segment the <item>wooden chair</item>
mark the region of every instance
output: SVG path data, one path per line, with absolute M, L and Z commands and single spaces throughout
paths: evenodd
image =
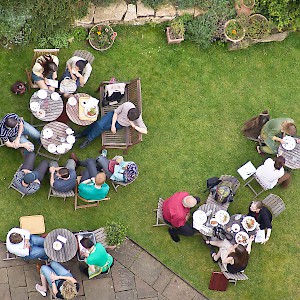
M 164 199 L 160 198 L 159 198 L 157 206 L 157 208 L 152 211 L 156 212 L 156 223 L 153 225 L 151 225 L 155 227 L 162 226 L 171 226 L 165 222 L 163 216 L 162 206 L 163 206 Z
M 224 267 L 221 262 L 218 262 L 219 268 L 220 266 L 221 271 L 228 280 L 230 282 L 234 283 L 235 286 L 237 282 L 238 281 L 243 280 L 247 280 L 249 279 L 247 275 L 243 272 L 239 272 L 234 274 L 228 272 Z
M 25 72 L 26 73 L 28 80 L 28 89 L 30 90 L 31 88 L 36 89 L 38 89 L 38 85 L 33 82 L 32 77 L 32 69 L 34 65 L 37 58 L 43 55 L 51 54 L 52 55 L 58 56 L 59 50 L 60 49 L 34 49 L 34 54 L 33 56 L 31 65 L 29 71 L 26 67 Z
M 15 176 L 18 171 L 20 171 L 22 164 L 21 164 L 15 173 L 8 187 L 8 189 L 12 188 L 13 189 L 20 193 L 21 195 L 21 200 L 26 194 L 19 190 L 18 187 L 15 186 L 14 181 Z
M 75 193 L 75 202 L 74 200 L 75 211 L 78 209 L 83 208 L 94 207 L 98 207 L 100 202 L 104 200 L 109 200 L 111 199 L 107 197 L 100 200 L 89 200 L 82 198 L 84 197 L 79 196 L 78 190 L 78 186 L 80 182 L 81 176 L 78 176 L 77 179 Z M 78 205 L 78 200 L 80 200 L 89 204 L 79 205 Z
M 98 242 L 102 244 L 105 248 L 108 246 L 106 239 L 106 235 L 105 228 L 103 227 L 100 228 L 94 231 L 93 232 L 95 236 L 96 242 Z
M 77 56 L 82 58 L 86 60 L 92 65 L 93 62 L 95 58 L 89 51 L 83 50 L 76 50 L 73 54 L 73 56 Z
M 273 216 L 274 219 L 276 217 L 285 210 L 285 205 L 283 201 L 279 196 L 272 194 L 270 194 L 262 201 L 265 206 L 269 209 Z
M 63 199 L 65 202 L 67 197 L 68 198 L 75 197 L 75 193 L 74 190 L 71 190 L 67 192 L 60 192 L 55 189 L 54 188 L 50 186 L 49 192 L 48 195 L 48 199 L 49 201 L 50 197 L 54 197 L 63 198 Z
M 266 187 L 263 182 L 259 179 L 255 173 L 250 177 L 250 178 L 245 184 L 244 186 L 248 186 L 250 189 L 255 195 L 253 198 L 254 199 L 258 196 L 265 191 L 269 189 L 269 188 Z M 251 181 L 252 183 L 254 179 L 258 184 L 260 188 L 259 190 L 255 189 L 252 185 L 251 187 Z
M 117 130 L 116 134 L 112 134 L 111 131 L 106 131 L 102 133 L 102 146 L 100 150 L 106 149 L 124 149 L 124 153 L 127 154 L 129 148 L 142 141 L 142 134 L 138 132 L 131 127 L 126 127 L 121 130 Z M 126 83 L 125 92 L 124 97 L 120 103 L 113 105 L 109 105 L 104 107 L 103 108 L 101 104 L 101 115 L 102 117 L 109 112 L 116 109 L 120 105 L 127 101 L 132 102 L 138 109 L 142 114 L 141 80 L 138 78 Z M 100 83 L 100 100 L 102 100 L 104 95 L 105 85 L 109 84 L 108 80 Z

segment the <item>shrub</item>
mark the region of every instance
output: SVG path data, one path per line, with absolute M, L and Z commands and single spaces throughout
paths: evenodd
M 108 245 L 114 246 L 112 245 L 114 245 L 118 246 L 123 243 L 126 237 L 127 232 L 127 228 L 122 224 L 118 222 L 113 221 L 111 222 L 107 222 L 105 229 L 106 233 L 106 238 Z

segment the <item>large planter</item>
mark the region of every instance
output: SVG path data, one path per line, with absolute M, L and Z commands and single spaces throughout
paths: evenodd
M 166 28 L 166 32 L 167 40 L 168 44 L 177 44 L 182 42 L 183 40 L 184 42 L 184 36 L 180 37 L 177 37 L 172 34 L 172 31 L 170 27 L 168 27 Z
M 269 23 L 268 19 L 264 16 L 260 14 L 254 14 L 249 17 L 249 18 L 246 30 L 246 35 L 253 40 L 257 40 L 261 39 L 265 37 L 269 34 Z
M 97 24 L 91 28 L 88 38 L 90 44 L 95 50 L 102 51 L 108 50 L 113 44 L 117 35 L 117 32 L 114 32 L 114 31 L 109 25 Z
M 251 9 L 253 8 L 255 4 L 255 0 L 241 0 L 242 4 L 246 7 L 250 9 Z
M 224 34 L 226 38 L 230 41 L 234 42 L 234 43 L 242 41 L 245 36 L 245 30 L 241 23 L 237 20 L 236 19 L 232 19 L 228 21 L 227 21 L 224 26 Z
M 251 14 L 251 10 L 252 10 L 255 4 L 255 0 L 237 0 L 235 3 L 235 8 L 238 15 L 244 15 L 249 16 Z

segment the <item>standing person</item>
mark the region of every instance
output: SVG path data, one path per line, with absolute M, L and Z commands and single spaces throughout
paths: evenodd
M 190 216 L 190 208 L 194 207 L 196 204 L 200 203 L 200 198 L 191 196 L 188 192 L 177 192 L 170 197 L 165 200 L 162 207 L 163 213 L 163 217 L 166 222 L 172 226 L 172 227 L 168 229 L 170 235 L 173 241 L 177 242 L 181 241 L 178 235 L 192 236 L 196 231 L 191 225 L 187 223 Z
M 264 244 L 269 240 L 271 234 L 272 228 L 272 215 L 270 211 L 269 211 L 267 207 L 265 207 L 262 201 L 252 201 L 249 207 L 248 216 L 250 216 L 254 217 L 257 222 L 259 223 L 260 227 L 260 229 L 266 231 L 266 233 L 265 240 L 261 243 Z
M 13 182 L 16 188 L 20 191 L 25 194 L 31 194 L 36 192 L 40 187 L 42 181 L 48 168 L 48 162 L 45 160 L 41 161 L 38 166 L 34 170 L 34 164 L 36 156 L 34 152 L 31 152 L 25 155 L 24 162 L 19 171 L 17 171 L 14 177 Z
M 43 55 L 37 58 L 35 63 L 32 69 L 32 80 L 37 84 L 40 89 L 48 89 L 53 91 L 56 89 L 55 88 L 49 85 L 47 79 L 50 79 L 55 80 L 57 77 L 57 73 L 59 62 L 57 56 L 48 54 L 49 55 Z
M 95 122 L 90 125 L 82 132 L 75 135 L 77 138 L 86 137 L 86 139 L 83 143 L 78 146 L 81 148 L 85 148 L 91 141 L 100 136 L 103 131 L 111 130 L 114 135 L 118 129 L 119 130 L 125 127 L 132 127 L 137 131 L 143 134 L 147 134 L 147 128 L 143 121 L 142 117 L 139 111 L 132 102 L 125 102 L 113 111 L 109 112 L 99 120 Z
M 16 149 L 21 148 L 25 148 L 29 152 L 34 152 L 34 144 L 27 139 L 27 135 L 31 137 L 40 143 L 40 132 L 31 125 L 29 123 L 25 122 L 23 118 L 14 113 L 7 113 L 4 117 L 0 122 L 0 137 L 7 147 Z
M 21 257 L 25 259 L 35 259 L 39 258 L 44 260 L 48 259 L 44 249 L 44 238 L 35 235 L 31 235 L 29 231 L 24 229 L 17 228 L 13 228 L 7 233 L 6 244 L 7 250 L 11 253 L 17 256 Z
M 49 265 L 45 265 L 41 266 L 40 272 L 40 276 L 42 285 L 36 284 L 35 287 L 38 292 L 44 297 L 46 296 L 47 292 L 47 282 L 49 287 L 56 298 L 63 299 L 72 299 L 77 296 L 79 289 L 79 285 L 77 281 L 69 271 L 67 270 L 60 264 L 58 262 L 52 261 Z
M 60 192 L 67 192 L 75 188 L 76 182 L 76 173 L 75 169 L 76 165 L 75 161 L 73 159 L 69 159 L 66 164 L 65 167 L 59 167 L 58 163 L 56 161 L 52 161 L 49 163 L 50 181 L 50 185 L 56 190 Z

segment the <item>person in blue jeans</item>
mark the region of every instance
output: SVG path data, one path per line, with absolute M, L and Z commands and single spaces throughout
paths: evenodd
M 66 269 L 60 264 L 58 262 L 52 261 L 49 265 L 45 265 L 41 266 L 40 272 L 41 284 L 43 285 L 36 284 L 35 287 L 38 292 L 44 297 L 46 296 L 47 292 L 47 282 L 49 287 L 56 298 L 63 299 L 72 299 L 76 297 L 79 289 L 79 285 L 77 281 L 70 272 Z
M 47 260 L 48 258 L 45 252 L 44 247 L 44 238 L 35 235 L 31 235 L 29 231 L 24 229 L 18 228 L 13 228 L 7 233 L 6 244 L 7 250 L 11 253 L 15 255 L 23 258 L 27 260 L 32 259 L 36 259 L 38 258 L 43 260 Z

